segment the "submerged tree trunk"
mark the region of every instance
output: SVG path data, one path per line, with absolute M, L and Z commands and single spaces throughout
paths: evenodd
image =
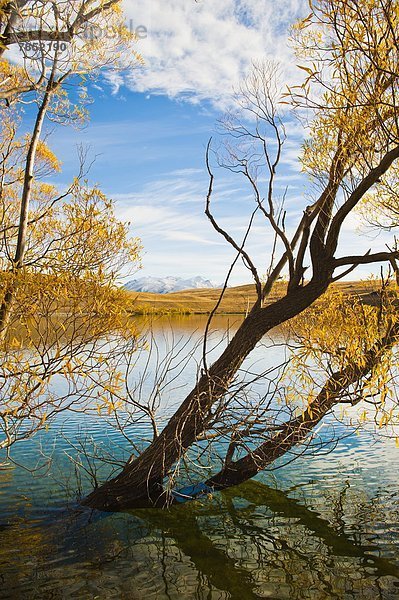
M 289 293 L 281 299 L 262 309 L 257 303 L 251 312 L 245 319 L 220 357 L 200 379 L 170 420 L 162 432 L 138 458 L 128 461 L 121 473 L 95 490 L 83 500 L 83 504 L 102 510 L 115 511 L 123 509 L 153 506 L 162 506 L 171 501 L 162 488 L 163 479 L 173 465 L 206 428 L 207 418 L 212 405 L 223 396 L 244 360 L 268 331 L 298 314 L 308 307 L 327 289 L 329 281 L 329 272 L 323 277 Z

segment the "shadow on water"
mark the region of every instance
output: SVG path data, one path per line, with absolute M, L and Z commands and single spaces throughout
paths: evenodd
M 0 532 L 0 597 L 12 599 L 51 598 L 98 598 L 217 599 L 250 600 L 263 597 L 279 599 L 370 598 L 386 599 L 399 597 L 399 569 L 396 563 L 379 555 L 378 547 L 367 542 L 357 543 L 343 530 L 339 531 L 316 512 L 283 492 L 256 481 L 251 481 L 202 503 L 197 501 L 167 510 L 138 510 L 125 514 L 92 513 L 85 509 L 55 510 L 53 514 L 35 509 L 29 519 L 4 524 Z
M 377 548 L 372 545 L 358 545 L 344 532 L 338 534 L 328 521 L 283 492 L 256 481 L 250 481 L 243 485 L 224 492 L 222 501 L 212 508 L 199 508 L 196 503 L 175 508 L 165 515 L 159 512 L 146 511 L 145 518 L 151 525 L 167 531 L 182 552 L 189 557 L 199 572 L 205 574 L 211 584 L 218 589 L 228 592 L 230 598 L 252 599 L 260 597 L 258 572 L 238 566 L 237 556 L 233 559 L 226 550 L 220 548 L 220 538 L 227 540 L 233 538 L 228 521 L 235 527 L 238 545 L 246 539 L 250 541 L 256 553 L 256 567 L 270 571 L 281 570 L 285 580 L 294 584 L 295 569 L 291 572 L 292 560 L 282 560 L 283 554 L 296 556 L 299 562 L 316 576 L 331 598 L 342 598 L 340 594 L 334 594 L 333 585 L 326 579 L 321 552 L 317 558 L 322 565 L 317 567 L 314 553 L 301 550 L 294 529 L 305 527 L 304 536 L 314 535 L 326 548 L 325 558 L 331 563 L 332 557 L 358 558 L 358 570 L 366 569 L 376 578 L 390 576 L 398 580 L 398 598 L 399 594 L 399 566 L 386 559 L 372 554 Z M 209 520 L 216 518 L 219 522 L 219 535 L 213 541 L 209 536 Z M 277 527 L 269 527 L 275 516 L 283 516 L 286 522 Z M 272 512 L 265 517 L 260 511 L 262 507 Z M 245 555 L 250 556 L 251 552 L 246 550 Z M 204 529 L 204 522 L 208 524 Z
M 246 484 L 236 488 L 233 492 L 229 491 L 224 494 L 231 500 L 234 496 L 241 497 L 251 503 L 255 507 L 261 503 L 268 507 L 276 515 L 282 515 L 287 518 L 294 519 L 309 531 L 318 537 L 331 549 L 334 556 L 359 557 L 362 561 L 362 566 L 374 568 L 376 576 L 390 575 L 399 579 L 399 566 L 392 564 L 389 560 L 370 554 L 378 548 L 372 545 L 359 545 L 354 543 L 349 536 L 342 531 L 339 533 L 330 525 L 328 521 L 320 517 L 318 513 L 302 505 L 296 500 L 291 498 L 282 491 L 265 485 L 256 481 L 251 481 Z

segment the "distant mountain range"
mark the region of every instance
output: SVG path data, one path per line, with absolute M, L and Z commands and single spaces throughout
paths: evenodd
M 191 278 L 185 279 L 178 277 L 168 276 L 163 278 L 151 277 L 144 277 L 130 281 L 124 286 L 126 290 L 141 292 L 145 292 L 163 294 L 180 291 L 188 289 L 210 288 L 215 288 L 219 287 L 208 280 L 198 276 Z

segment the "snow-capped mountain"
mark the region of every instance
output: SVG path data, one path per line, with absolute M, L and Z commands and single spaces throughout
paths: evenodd
M 128 290 L 140 292 L 146 292 L 162 294 L 189 289 L 202 288 L 213 288 L 218 287 L 210 281 L 199 276 L 187 279 L 171 276 L 161 278 L 153 277 L 144 277 L 129 281 L 124 287 Z

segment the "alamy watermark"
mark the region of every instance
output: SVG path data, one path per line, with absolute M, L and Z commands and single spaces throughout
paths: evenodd
M 87 23 L 83 26 L 83 31 L 79 33 L 79 37 L 88 40 L 112 39 L 121 36 L 123 32 L 127 30 L 131 34 L 135 36 L 139 40 L 144 39 L 148 37 L 148 30 L 146 26 L 141 24 L 136 26 L 132 18 L 128 23 L 123 26 L 112 26 L 112 25 L 104 27 Z
M 89 23 L 85 24 L 76 36 L 79 39 L 86 42 L 91 41 L 111 40 L 123 36 L 126 30 L 138 40 L 146 39 L 148 36 L 148 30 L 146 26 L 141 24 L 136 26 L 132 18 L 129 22 L 122 26 L 115 26 L 111 25 L 103 27 Z M 36 58 L 40 55 L 45 55 L 50 54 L 56 51 L 63 53 L 67 51 L 70 41 L 67 33 L 61 31 L 59 32 L 51 32 L 51 36 L 56 39 L 50 40 L 46 40 L 46 34 L 43 33 L 41 39 L 35 35 L 35 39 L 30 40 L 18 41 L 19 48 L 26 58 Z

